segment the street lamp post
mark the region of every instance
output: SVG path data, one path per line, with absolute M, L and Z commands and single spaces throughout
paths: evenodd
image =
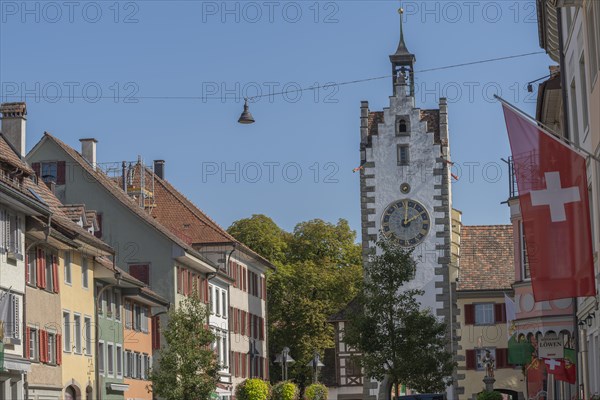
M 296 361 L 291 357 L 290 353 L 289 355 L 290 350 L 288 347 L 284 347 L 282 351 L 277 357 L 275 361 L 277 363 L 281 363 L 282 369 L 282 381 L 286 381 L 287 379 L 287 375 L 288 363 L 293 363 Z
M 320 361 L 320 357 L 319 353 L 315 349 L 313 358 L 307 365 L 308 367 L 312 367 L 313 371 L 313 383 L 317 383 L 318 379 L 318 369 L 324 366 L 324 364 Z

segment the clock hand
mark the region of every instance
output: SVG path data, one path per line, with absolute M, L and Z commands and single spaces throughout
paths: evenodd
M 422 215 L 420 213 L 415 216 L 409 219 L 405 222 L 405 224 L 411 222 L 415 220 Z
M 404 224 L 408 223 L 407 222 L 408 216 L 408 207 L 407 200 L 404 200 L 404 211 L 405 209 L 404 218 Z

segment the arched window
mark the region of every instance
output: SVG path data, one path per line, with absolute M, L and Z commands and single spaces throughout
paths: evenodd
M 407 131 L 407 125 L 405 120 L 403 119 L 402 118 L 399 122 L 399 132 L 402 133 L 406 133 Z

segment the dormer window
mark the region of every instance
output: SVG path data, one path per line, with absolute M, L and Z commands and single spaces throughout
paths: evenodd
M 49 183 L 47 182 L 52 182 L 56 183 L 57 181 L 57 162 L 42 162 L 41 165 L 41 177 L 44 182 Z
M 40 179 L 46 183 L 53 182 L 57 185 L 65 185 L 66 169 L 66 161 L 43 161 L 41 162 L 32 163 L 32 167 L 36 174 Z
M 408 135 L 409 133 L 409 120 L 408 116 L 397 116 L 396 119 L 396 135 Z

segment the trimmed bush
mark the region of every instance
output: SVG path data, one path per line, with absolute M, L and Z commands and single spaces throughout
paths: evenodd
M 308 386 L 305 390 L 305 400 L 328 400 L 328 388 L 324 385 L 319 383 L 315 383 Z
M 297 386 L 293 383 L 289 381 L 283 381 L 285 382 L 280 382 L 273 386 L 271 400 L 298 400 L 299 394 L 299 390 Z
M 269 398 L 270 387 L 269 383 L 263 380 L 259 379 L 246 379 L 240 384 L 236 387 L 236 399 L 241 400 L 268 400 Z
M 502 394 L 499 392 L 494 392 L 496 391 L 491 392 L 483 391 L 483 392 L 478 393 L 477 400 L 502 400 L 503 398 Z

